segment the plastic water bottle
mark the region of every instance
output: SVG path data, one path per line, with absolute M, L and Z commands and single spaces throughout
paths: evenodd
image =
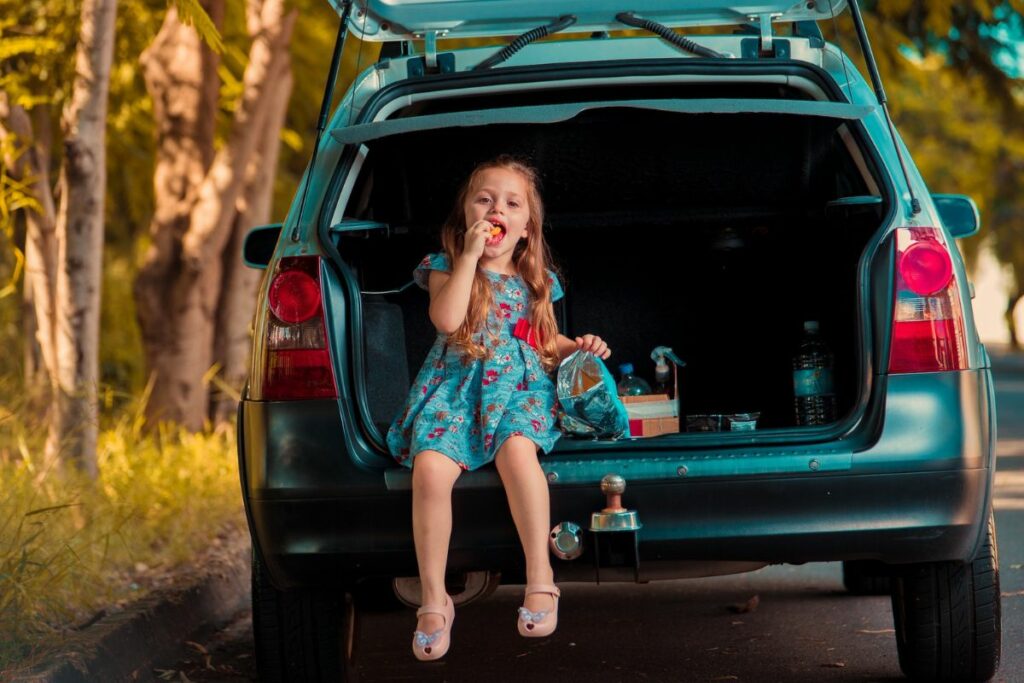
M 623 363 L 619 367 L 621 377 L 617 385 L 617 393 L 621 396 L 631 396 L 647 394 L 651 394 L 651 387 L 645 380 L 633 374 L 634 370 L 632 363 Z
M 826 424 L 836 420 L 836 398 L 834 393 L 832 376 L 834 356 L 819 334 L 818 321 L 805 321 L 804 326 L 804 333 L 793 359 L 794 400 L 796 424 L 801 426 Z

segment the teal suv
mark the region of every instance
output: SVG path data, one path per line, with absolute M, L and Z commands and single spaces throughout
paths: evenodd
M 651 348 L 668 345 L 687 363 L 677 377 L 682 430 L 648 438 L 564 439 L 541 461 L 550 481 L 554 562 L 557 581 L 646 581 L 751 571 L 767 564 L 841 560 L 851 592 L 891 592 L 900 665 L 907 676 L 927 680 L 988 680 L 998 667 L 1000 642 L 998 567 L 992 513 L 996 421 L 990 363 L 973 324 L 970 286 L 955 239 L 978 231 L 978 211 L 967 196 L 930 194 L 891 121 L 855 0 L 818 3 L 544 1 L 330 0 L 341 16 L 338 49 L 348 35 L 382 43 L 379 59 L 360 58 L 362 69 L 330 118 L 328 86 L 314 156 L 284 224 L 253 229 L 245 245 L 246 261 L 265 270 L 255 318 L 251 376 L 239 409 L 239 464 L 252 541 L 254 626 L 262 680 L 345 680 L 350 671 L 354 625 L 360 611 L 395 598 L 412 605 L 419 599 L 411 525 L 410 472 L 390 458 L 383 439 L 436 333 L 427 316 L 427 294 L 412 285 L 412 270 L 427 253 L 438 251 L 438 232 L 461 181 L 476 163 L 506 152 L 526 157 L 542 171 L 549 238 L 567 293 L 555 306 L 563 331 L 599 331 L 616 354 L 651 380 Z M 461 604 L 486 595 L 501 582 L 524 581 L 521 551 L 497 472 L 486 468 L 463 474 L 455 488 L 449 583 Z M 835 421 L 802 427 L 794 417 L 793 355 L 807 320 L 815 320 L 834 357 Z M 868 65 L 866 76 L 818 27 L 832 30 L 832 12 L 849 12 Z M 760 412 L 754 431 L 686 431 L 688 416 Z M 625 480 L 626 524 L 598 524 L 610 474 Z

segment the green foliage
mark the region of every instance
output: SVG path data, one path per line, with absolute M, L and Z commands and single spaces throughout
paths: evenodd
M 29 56 L 37 58 L 55 55 L 62 47 L 57 41 L 44 37 L 12 37 L 0 41 L 0 60 L 6 60 L 14 57 Z
M 1020 24 L 1021 3 L 980 0 L 967 4 L 938 0 L 923 2 L 903 0 L 877 3 L 864 18 L 887 95 L 890 112 L 931 191 L 968 194 L 978 203 L 983 223 L 980 234 L 958 242 L 969 262 L 974 262 L 981 242 L 990 240 L 1000 261 L 1024 265 L 1024 250 L 1015 246 L 1024 239 L 1024 224 L 1019 217 L 1024 211 L 1024 195 L 1014 190 L 1024 182 L 1024 111 L 1024 83 L 1003 67 L 1006 37 Z M 827 39 L 840 45 L 850 55 L 866 78 L 867 72 L 848 12 L 832 24 L 822 23 Z
M 132 290 L 132 283 L 135 272 L 134 262 L 130 255 L 123 255 L 108 249 L 104 257 L 100 331 L 100 382 L 107 388 L 104 408 L 109 411 L 122 409 L 143 391 L 146 381 L 143 349 L 140 330 L 136 323 L 135 306 Z
M 340 20 L 335 11 L 324 0 L 296 0 L 295 5 L 300 11 L 291 46 L 294 84 L 282 137 L 286 144 L 282 149 L 274 186 L 273 217 L 277 221 L 285 216 L 310 157 L 332 54 Z M 377 61 L 381 44 L 360 41 L 350 34 L 343 51 L 338 81 L 335 86 L 332 108 L 339 102 L 358 70 L 364 70 Z
M 162 575 L 190 559 L 228 530 L 239 531 L 245 526 L 238 488 L 233 434 L 230 429 L 215 433 L 191 434 L 167 426 L 148 436 L 144 434 L 141 406 L 104 419 L 98 450 L 101 476 L 98 486 L 52 470 L 40 459 L 45 431 L 24 405 L 7 405 L 0 408 L 0 501 L 0 634 L 0 672 L 25 657 L 40 659 L 69 634 L 71 625 L 85 620 L 97 610 L 140 598 Z M 18 395 L 8 390 L 4 396 Z
M 224 44 L 217 28 L 198 0 L 170 0 L 177 9 L 179 18 L 183 23 L 194 27 L 199 35 L 208 46 L 217 53 L 223 52 Z
M 24 254 L 18 243 L 16 232 L 17 225 L 16 216 L 19 211 L 41 211 L 40 205 L 32 195 L 27 182 L 11 177 L 4 159 L 16 160 L 23 152 L 14 136 L 7 136 L 0 144 L 0 238 L 6 242 L 5 248 L 0 249 L 0 254 L 9 255 L 0 265 L 0 299 L 9 296 L 17 290 L 17 283 L 22 274 L 24 262 Z M 1 272 L 9 268 L 9 273 Z
M 70 0 L 0 0 L 0 88 L 9 94 L 14 102 L 27 108 L 44 104 L 60 104 L 67 95 L 75 61 L 69 58 L 68 46 L 74 46 L 77 42 L 80 6 Z

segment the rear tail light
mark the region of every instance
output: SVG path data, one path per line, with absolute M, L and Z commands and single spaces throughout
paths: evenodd
M 320 257 L 316 256 L 282 258 L 269 286 L 268 299 L 270 311 L 267 326 L 265 375 L 263 385 L 263 398 L 270 400 L 286 400 L 320 398 L 337 398 L 338 392 L 327 342 L 320 272 Z
M 964 323 L 960 295 L 949 249 L 940 230 L 933 227 L 897 228 L 895 240 L 896 258 L 894 316 L 889 372 L 893 374 L 958 370 L 967 368 Z

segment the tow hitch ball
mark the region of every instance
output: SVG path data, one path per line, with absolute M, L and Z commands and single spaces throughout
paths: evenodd
M 608 575 L 622 575 L 622 569 L 632 568 L 632 579 L 639 582 L 638 532 L 642 527 L 636 511 L 622 507 L 622 496 L 626 487 L 625 479 L 616 473 L 603 476 L 600 486 L 601 491 L 606 497 L 606 506 L 599 511 L 592 513 L 589 529 L 593 546 L 593 557 L 596 581 L 600 584 L 602 569 Z M 584 551 L 583 531 L 573 522 L 564 521 L 554 527 L 550 535 L 550 547 L 553 554 L 560 559 L 572 560 L 581 556 Z

